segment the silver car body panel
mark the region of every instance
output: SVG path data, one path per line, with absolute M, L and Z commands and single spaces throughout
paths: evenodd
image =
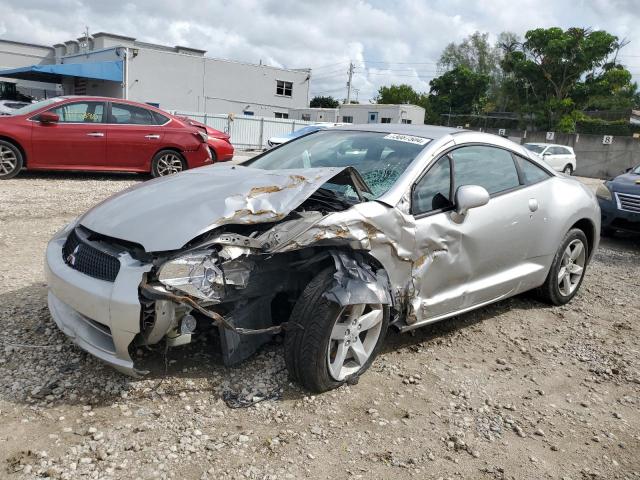
M 140 303 L 138 295 L 138 289 L 144 274 L 152 268 L 150 264 L 142 264 L 125 253 L 119 257 L 121 267 L 114 282 L 108 282 L 90 277 L 71 268 L 63 261 L 62 250 L 66 237 L 66 231 L 53 238 L 47 246 L 45 272 L 49 290 L 48 304 L 52 316 L 59 328 L 81 347 L 124 373 L 135 375 L 142 372 L 137 372 L 128 351 L 129 346 L 140 330 Z
M 248 224 L 274 222 L 283 218 L 329 180 L 342 172 L 346 168 L 321 168 L 269 171 L 235 165 L 218 164 L 184 172 L 180 175 L 165 176 L 134 186 L 115 195 L 91 209 L 80 219 L 80 223 L 87 228 L 103 235 L 140 244 L 148 252 L 164 251 L 178 249 L 194 238 L 217 227 L 228 224 Z
M 368 125 L 335 128 L 408 134 L 433 139 L 385 194 L 376 200 L 359 203 L 347 209 L 331 213 L 305 212 L 294 219 L 284 218 L 343 168 L 266 171 L 249 167 L 225 166 L 206 167 L 155 180 L 125 191 L 95 207 L 79 220 L 81 225 L 104 235 L 141 244 L 147 252 L 177 250 L 200 234 L 227 224 L 275 223 L 271 228 L 252 238 L 249 246 L 234 247 L 240 260 L 257 252 L 274 254 L 297 251 L 309 247 L 345 247 L 364 252 L 377 260 L 385 273 L 384 282 L 369 285 L 374 292 L 387 283 L 394 308 L 400 313 L 396 325 L 402 330 L 410 330 L 537 287 L 544 282 L 556 252 L 567 231 L 579 220 L 587 219 L 594 227 L 591 255 L 599 245 L 600 211 L 594 194 L 577 180 L 553 172 L 533 153 L 503 137 L 440 127 L 409 125 Z M 87 350 L 126 372 L 134 369 L 126 350 L 140 327 L 138 288 L 143 275 L 151 269 L 125 254 L 120 257 L 121 269 L 113 285 L 92 279 L 69 268 L 60 256 L 65 234 L 51 240 L 47 252 L 47 274 L 52 296 L 52 313 L 59 326 L 86 349 L 87 339 L 78 337 L 86 330 L 77 327 L 81 320 L 72 312 L 65 313 L 61 304 L 87 318 L 109 327 L 115 346 L 115 354 L 91 347 Z M 533 161 L 549 172 L 549 179 L 492 196 L 486 205 L 469 210 L 464 216 L 451 210 L 417 217 L 410 214 L 411 188 L 429 166 L 448 150 L 470 144 L 482 144 L 503 148 Z M 348 302 L 346 292 L 336 291 L 336 301 Z

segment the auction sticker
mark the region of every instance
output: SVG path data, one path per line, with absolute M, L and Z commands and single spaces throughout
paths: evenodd
M 426 138 L 415 136 L 400 134 L 394 134 L 392 133 L 382 138 L 386 139 L 398 141 L 420 145 L 425 145 L 431 140 Z

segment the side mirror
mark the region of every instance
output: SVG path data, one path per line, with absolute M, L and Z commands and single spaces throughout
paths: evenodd
M 456 212 L 460 215 L 465 215 L 468 210 L 485 205 L 489 202 L 490 197 L 488 192 L 484 187 L 476 185 L 463 185 L 456 190 L 455 199 Z
M 56 114 L 51 112 L 44 112 L 39 115 L 38 120 L 42 123 L 57 123 L 59 120 L 59 115 Z

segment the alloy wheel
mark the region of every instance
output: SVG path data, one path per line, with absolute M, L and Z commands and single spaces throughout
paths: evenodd
M 159 176 L 164 176 L 181 172 L 183 169 L 183 165 L 181 159 L 175 154 L 168 153 L 159 158 L 157 164 L 157 172 Z
M 0 176 L 8 175 L 12 173 L 17 168 L 18 160 L 16 156 L 14 151 L 7 147 L 0 145 Z
M 563 255 L 558 273 L 558 287 L 561 294 L 566 297 L 572 294 L 578 286 L 583 275 L 586 261 L 586 251 L 584 243 L 579 239 L 575 239 L 570 242 L 563 253 Z
M 356 373 L 364 367 L 370 358 L 378 342 L 381 332 L 384 315 L 383 307 L 379 304 L 370 305 L 364 304 L 356 304 L 344 308 L 340 313 L 332 329 L 327 354 L 327 362 L 330 376 L 337 381 L 342 381 L 347 377 Z

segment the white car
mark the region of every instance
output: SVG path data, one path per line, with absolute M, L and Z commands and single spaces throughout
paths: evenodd
M 16 110 L 25 106 L 29 105 L 29 102 L 9 100 L 0 100 L 0 115 L 11 115 Z
M 305 135 L 321 130 L 337 126 L 346 125 L 343 123 L 330 123 L 327 122 L 323 123 L 311 124 L 288 134 L 276 136 L 269 138 L 267 142 L 269 148 L 275 147 L 294 139 L 299 137 Z
M 542 143 L 525 143 L 523 146 L 539 156 L 550 166 L 555 170 L 570 175 L 576 170 L 576 156 L 572 147 L 562 145 Z

